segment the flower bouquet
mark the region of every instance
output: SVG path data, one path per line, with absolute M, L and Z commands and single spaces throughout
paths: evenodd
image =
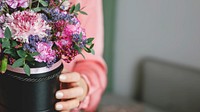
M 5 112 L 54 112 L 54 105 L 56 101 L 54 97 L 56 91 L 61 87 L 58 79 L 63 67 L 61 59 L 69 63 L 78 55 L 80 54 L 84 57 L 82 53 L 83 50 L 94 55 L 93 45 L 93 38 L 87 38 L 84 28 L 81 27 L 81 24 L 77 16 L 80 14 L 88 15 L 82 10 L 80 3 L 76 4 L 72 4 L 67 0 L 0 0 L 0 71 L 2 75 L 0 75 L 0 107 L 3 108 Z

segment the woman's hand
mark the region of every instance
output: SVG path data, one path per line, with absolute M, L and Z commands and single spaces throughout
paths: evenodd
M 73 109 L 78 107 L 80 103 L 85 97 L 86 96 L 88 91 L 88 87 L 85 81 L 80 75 L 79 73 L 75 72 L 68 73 L 67 71 L 63 70 L 62 73 L 59 78 L 60 80 L 63 84 L 63 88 L 67 88 L 66 89 L 62 89 L 58 91 L 57 90 L 56 97 L 58 99 L 62 99 L 62 101 L 57 103 L 56 104 L 55 106 L 56 110 L 63 112 L 67 112 Z

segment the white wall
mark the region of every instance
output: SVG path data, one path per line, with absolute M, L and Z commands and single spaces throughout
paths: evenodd
M 149 56 L 177 63 L 179 64 L 191 66 L 196 68 L 200 68 L 200 0 L 118 0 L 117 3 L 116 32 L 115 37 L 116 41 L 115 45 L 114 74 L 114 93 L 125 96 L 130 96 L 133 94 L 135 77 L 137 64 L 142 58 Z

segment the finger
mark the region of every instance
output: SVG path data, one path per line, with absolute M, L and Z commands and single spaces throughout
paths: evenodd
M 68 72 L 69 71 L 65 68 L 64 68 L 61 73 L 63 74 Z
M 76 72 L 71 72 L 73 73 L 66 73 L 62 74 L 59 76 L 59 80 L 62 82 L 69 83 L 74 82 L 78 82 L 80 79 L 80 74 Z
M 72 109 L 77 108 L 79 105 L 79 100 L 77 99 L 72 99 L 74 100 L 69 100 L 64 102 L 60 102 L 56 103 L 55 108 L 58 112 L 59 111 L 63 112 L 68 111 Z
M 82 87 L 77 87 L 68 89 L 60 90 L 56 93 L 56 98 L 59 99 L 69 99 L 76 98 L 82 96 L 84 92 Z

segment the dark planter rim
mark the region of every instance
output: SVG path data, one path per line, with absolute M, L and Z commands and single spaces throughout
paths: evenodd
M 53 66 L 49 68 L 45 66 L 43 67 L 32 68 L 30 69 L 31 73 L 31 75 L 34 75 L 46 73 L 54 70 L 59 67 L 62 63 L 62 62 L 61 58 L 60 60 L 56 62 L 56 63 L 52 65 Z M 8 70 L 12 72 L 23 74 L 25 74 L 24 69 L 21 67 L 14 68 L 10 65 L 8 65 L 7 70 Z

